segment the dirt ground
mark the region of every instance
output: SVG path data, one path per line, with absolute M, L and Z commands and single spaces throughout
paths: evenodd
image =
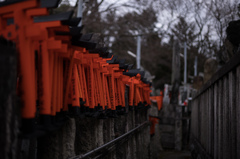
M 166 151 L 161 151 L 160 154 L 160 158 L 158 159 L 191 159 L 191 153 L 188 151 L 180 151 L 168 150 Z

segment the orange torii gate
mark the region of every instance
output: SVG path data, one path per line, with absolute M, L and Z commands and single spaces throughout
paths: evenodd
M 159 96 L 151 96 L 150 99 L 155 102 L 157 102 L 158 110 L 161 110 L 163 102 L 163 95 L 162 91 L 161 91 Z
M 102 118 L 113 117 L 126 113 L 126 102 L 128 102 L 130 110 L 135 108 L 147 108 L 150 104 L 150 83 L 144 79 L 142 71 L 137 70 L 133 70 L 131 66 L 126 64 L 109 53 L 104 48 L 96 49 L 96 43 L 91 40 L 92 34 L 82 35 L 80 32 L 82 28 L 77 26 L 81 18 L 72 18 L 73 12 L 68 12 L 57 15 L 49 15 L 48 8 L 52 8 L 57 7 L 59 0 L 55 0 L 50 3 L 45 4 L 44 1 L 32 0 L 26 1 L 17 1 L 14 3 L 0 3 L 0 35 L 9 40 L 15 42 L 19 55 L 18 88 L 18 94 L 21 98 L 22 107 L 21 114 L 24 132 L 29 133 L 33 132 L 35 127 L 36 119 L 39 116 L 38 124 L 43 125 L 45 130 L 49 131 L 52 127 L 57 126 L 62 119 L 55 118 L 67 114 L 76 116 L 83 115 Z M 125 92 L 126 86 L 129 86 L 129 97 L 128 101 L 125 100 Z

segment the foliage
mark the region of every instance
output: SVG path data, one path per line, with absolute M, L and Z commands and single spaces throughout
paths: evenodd
M 239 15 L 240 5 L 237 0 L 218 0 L 158 0 L 129 0 L 128 2 L 99 0 L 89 0 L 84 2 L 83 22 L 85 33 L 93 32 L 101 34 L 106 46 L 108 46 L 110 51 L 118 54 L 119 58 L 124 58 L 130 63 L 135 63 L 135 59 L 127 54 L 127 51 L 136 52 L 137 35 L 141 35 L 142 39 L 141 46 L 141 65 L 146 69 L 156 76 L 153 84 L 157 87 L 162 87 L 164 83 L 170 83 L 171 79 L 172 53 L 173 44 L 174 40 L 178 40 L 183 47 L 183 42 L 187 42 L 188 50 L 188 76 L 193 76 L 193 68 L 195 55 L 198 57 L 198 72 L 203 72 L 203 66 L 206 58 L 212 57 L 216 57 L 216 55 L 223 47 L 226 36 L 225 31 L 229 21 L 236 19 L 237 15 Z M 56 12 L 71 8 L 70 4 L 63 3 Z M 183 59 L 181 59 L 181 66 L 183 66 Z M 181 75 L 183 75 L 183 68 L 181 68 Z M 183 48 L 181 48 L 181 53 L 183 53 Z M 187 82 L 191 82 L 190 78 Z M 69 5 L 69 8 L 65 6 Z

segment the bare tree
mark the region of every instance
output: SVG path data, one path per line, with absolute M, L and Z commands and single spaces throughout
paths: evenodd
M 237 18 L 237 11 L 238 1 L 236 0 L 218 0 L 220 1 L 211 0 L 207 1 L 205 0 L 204 5 L 204 6 L 207 10 L 208 14 L 209 12 L 211 16 L 211 21 L 217 35 L 219 39 L 219 46 L 220 48 L 223 44 L 224 39 L 226 38 L 226 34 L 225 31 L 227 26 L 229 22 Z

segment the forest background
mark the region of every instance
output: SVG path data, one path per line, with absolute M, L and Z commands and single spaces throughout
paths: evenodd
M 215 58 L 220 64 L 224 64 L 226 58 L 222 54 L 226 49 L 226 45 L 230 45 L 226 38 L 226 29 L 230 21 L 239 19 L 240 11 L 240 6 L 238 0 L 83 0 L 83 14 L 82 23 L 84 26 L 83 33 L 100 33 L 103 46 L 109 47 L 107 48 L 121 59 L 126 59 L 127 63 L 136 63 L 136 59 L 130 56 L 127 52 L 130 51 L 136 54 L 137 42 L 137 35 L 141 35 L 141 66 L 155 76 L 153 83 L 153 87 L 163 89 L 164 83 L 171 84 L 172 59 L 173 45 L 174 41 L 178 41 L 180 45 L 183 54 L 183 45 L 185 41 L 187 45 L 187 71 L 188 83 L 191 83 L 194 75 L 194 60 L 196 55 L 198 59 L 197 72 L 203 72 L 204 61 L 208 58 Z M 76 0 L 62 0 L 58 8 L 53 10 L 52 13 L 58 13 L 74 9 L 76 17 L 77 9 L 77 5 Z M 184 58 L 181 58 L 181 81 L 183 81 Z

